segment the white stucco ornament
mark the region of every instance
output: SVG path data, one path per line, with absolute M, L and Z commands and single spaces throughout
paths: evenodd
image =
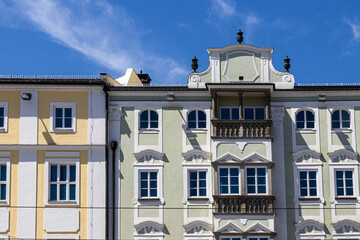
M 191 78 L 191 82 L 196 84 L 197 83 L 201 82 L 200 81 L 200 79 L 199 75 L 193 75 Z

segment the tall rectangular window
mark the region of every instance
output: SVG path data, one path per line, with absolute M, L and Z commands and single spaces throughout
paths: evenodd
M 336 185 L 336 195 L 341 197 L 342 196 L 352 196 L 354 195 L 353 182 L 353 171 L 351 170 L 337 170 L 335 171 Z
M 303 197 L 316 197 L 317 195 L 317 177 L 316 179 L 317 172 L 313 170 L 301 170 L 303 171 L 299 171 L 300 183 L 300 196 Z
M 50 201 L 72 201 L 76 200 L 76 164 L 51 164 L 50 167 L 49 198 Z
M 5 108 L 1 106 L 0 107 L 0 128 L 4 128 L 5 124 Z
M 156 171 L 141 171 L 140 174 L 140 197 L 145 198 L 154 198 L 158 197 L 158 172 Z
M 219 186 L 220 194 L 239 194 L 239 168 L 228 168 L 220 167 L 219 170 Z
M 0 167 L 0 200 L 6 200 L 7 198 L 6 193 L 7 195 L 7 168 L 6 164 L 1 164 Z
M 189 173 L 189 177 L 190 185 L 189 183 L 190 189 L 190 197 L 203 197 L 207 196 L 206 189 L 206 171 L 202 170 L 196 170 L 194 171 L 190 171 Z
M 262 167 L 247 167 L 246 170 L 246 175 L 247 193 L 250 194 L 266 194 L 266 168 Z

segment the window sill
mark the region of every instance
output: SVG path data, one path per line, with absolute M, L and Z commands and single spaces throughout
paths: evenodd
M 49 201 L 45 203 L 45 206 L 64 206 L 75 207 L 79 206 L 79 202 L 77 201 Z
M 296 133 L 315 133 L 318 131 L 315 129 L 296 129 Z
M 0 128 L 0 133 L 7 133 L 7 129 L 3 128 Z
M 70 128 L 66 128 L 62 129 L 58 128 L 60 129 L 53 129 L 49 132 L 56 133 L 76 133 L 75 129 Z
M 304 198 L 306 197 L 301 197 L 300 196 L 299 201 L 320 201 L 320 198 L 316 197 L 312 197 Z
M 209 198 L 207 197 L 201 197 L 203 198 L 197 197 L 190 197 L 189 196 L 188 201 L 209 201 Z
M 334 133 L 352 133 L 353 131 L 353 130 L 349 128 L 350 129 L 342 129 L 338 128 L 340 129 L 331 129 L 331 132 Z
M 335 197 L 335 200 L 350 200 L 354 201 L 358 199 L 355 197 L 349 196 L 351 197 Z
M 138 202 L 160 202 L 160 198 L 140 198 L 139 197 Z
M 1 207 L 8 206 L 10 205 L 8 201 L 6 200 L 2 200 L 1 199 L 0 204 Z
M 139 129 L 139 133 L 158 133 L 161 131 L 158 129 Z
M 188 133 L 207 133 L 208 130 L 206 129 L 186 129 L 185 132 Z

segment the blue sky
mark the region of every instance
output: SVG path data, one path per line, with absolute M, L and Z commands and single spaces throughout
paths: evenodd
M 273 64 L 279 70 L 283 71 L 283 59 L 287 54 L 291 59 L 290 72 L 294 73 L 296 83 L 323 83 L 360 82 L 360 1 L 274 1 L 194 0 L 71 0 L 0 0 L 0 74 L 30 74 L 97 75 L 101 72 L 105 72 L 116 78 L 122 76 L 128 67 L 133 67 L 137 72 L 142 71 L 149 73 L 154 83 L 179 83 L 186 84 L 188 75 L 191 71 L 191 59 L 195 53 L 199 61 L 199 71 L 205 70 L 208 65 L 208 56 L 206 48 L 219 47 L 236 44 L 236 33 L 239 27 L 244 31 L 244 43 L 261 47 L 274 47 Z

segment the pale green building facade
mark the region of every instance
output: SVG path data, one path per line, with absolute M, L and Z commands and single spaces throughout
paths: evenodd
M 316 239 L 360 239 L 359 157 L 358 152 L 360 141 L 360 88 L 356 86 L 296 86 L 292 73 L 277 71 L 272 64 L 272 49 L 237 44 L 225 47 L 208 49 L 210 66 L 203 72 L 193 72 L 189 75 L 187 86 L 149 86 L 147 74 L 136 74 L 131 69 L 112 86 L 108 89 L 109 115 L 109 140 L 118 143 L 109 154 L 109 159 L 114 159 L 110 166 L 115 176 L 110 197 L 114 205 L 114 214 L 109 216 L 110 223 L 114 221 L 108 230 L 114 232 L 114 238 L 142 240 L 148 239 L 223 240 Z

